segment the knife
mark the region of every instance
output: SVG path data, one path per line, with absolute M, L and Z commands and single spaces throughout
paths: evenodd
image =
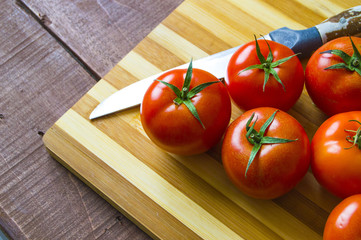
M 317 49 L 325 43 L 333 39 L 343 36 L 348 36 L 359 35 L 361 32 L 361 5 L 344 11 L 336 15 L 313 27 L 302 30 L 293 30 L 285 27 L 275 30 L 264 36 L 265 39 L 275 41 L 287 46 L 292 49 L 295 53 L 302 53 L 298 56 L 302 58 L 310 56 L 313 51 Z M 136 82 L 116 92 L 101 102 L 90 114 L 89 119 L 93 119 L 139 105 L 142 102 L 144 94 L 152 82 L 165 72 L 163 72 Z M 225 76 L 228 63 L 232 55 L 240 46 L 239 46 L 196 60 L 193 61 L 193 68 L 199 68 L 211 73 L 220 79 Z M 178 69 L 187 68 L 187 63 L 171 69 Z

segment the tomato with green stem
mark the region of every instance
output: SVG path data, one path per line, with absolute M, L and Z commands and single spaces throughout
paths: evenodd
M 340 202 L 331 212 L 329 216 L 325 225 L 323 236 L 323 240 L 361 240 L 361 226 L 360 228 L 361 220 L 361 194 L 357 194 L 349 197 Z
M 169 152 L 181 155 L 190 155 L 202 153 L 208 150 L 220 141 L 229 123 L 231 114 L 231 101 L 227 90 L 223 83 L 218 80 L 215 76 L 201 69 L 192 69 L 192 61 L 187 69 L 181 69 L 171 70 L 165 73 L 152 83 L 145 94 L 141 106 L 141 119 L 142 125 L 146 133 L 153 142 L 161 148 Z
M 317 130 L 313 137 L 311 145 L 312 156 L 311 161 L 311 165 L 313 173 L 318 182 L 329 191 L 340 198 L 344 198 L 356 194 L 361 194 L 361 111 L 351 111 L 337 114 L 326 120 Z
M 304 73 L 302 65 L 295 53 L 288 47 L 274 41 L 260 40 L 255 39 L 255 41 L 250 42 L 242 46 L 234 53 L 229 62 L 225 82 L 231 96 L 236 105 L 242 109 L 247 110 L 258 107 L 272 107 L 287 111 L 294 105 L 301 95 L 304 85 Z
M 360 53 L 361 49 L 361 38 L 355 37 L 340 37 L 329 42 L 320 47 L 311 57 L 308 62 L 305 70 L 306 82 L 306 88 L 309 95 L 317 107 L 325 113 L 330 116 L 338 113 L 352 111 L 361 111 L 361 57 Z
M 222 161 L 226 172 L 231 181 L 243 192 L 251 197 L 263 199 L 271 199 L 276 198 L 290 191 L 303 177 L 306 173 L 310 162 L 310 143 L 307 134 L 299 122 L 286 112 L 274 108 L 266 107 L 262 107 L 246 111 L 230 125 L 226 132 L 222 147 Z

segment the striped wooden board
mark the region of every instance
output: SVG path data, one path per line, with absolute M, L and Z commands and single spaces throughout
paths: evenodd
M 138 80 L 187 62 L 192 58 L 197 59 L 241 44 L 253 39 L 253 34 L 266 34 L 270 31 L 285 26 L 295 29 L 304 29 L 319 23 L 325 19 L 350 7 L 358 5 L 359 1 L 323 0 L 318 1 L 304 0 L 281 1 L 257 0 L 186 0 L 98 83 L 56 122 L 45 134 L 44 142 L 50 153 L 58 160 L 155 239 L 314 239 L 321 239 L 324 225 L 329 213 L 340 200 L 327 193 L 316 181 L 310 171 L 291 193 L 274 200 L 255 200 L 244 195 L 233 186 L 226 176 L 221 163 L 220 152 L 221 143 L 205 154 L 191 157 L 182 157 L 166 153 L 157 147 L 148 139 L 141 126 L 138 107 L 92 121 L 87 120 L 90 112 L 104 99 L 121 88 Z M 301 98 L 289 112 L 304 126 L 311 139 L 318 126 L 327 118 L 312 103 L 305 90 Z M 232 120 L 243 113 L 233 106 Z

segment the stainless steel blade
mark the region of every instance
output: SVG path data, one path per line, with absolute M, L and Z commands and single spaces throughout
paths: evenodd
M 138 105 L 142 102 L 144 94 L 152 82 L 165 72 L 162 72 L 139 81 L 132 84 L 118 91 L 110 96 L 99 104 L 93 111 L 90 115 L 88 119 L 94 119 L 98 117 L 106 115 L 118 111 L 127 109 Z M 225 75 L 225 73 L 229 60 L 233 54 L 239 47 L 239 46 L 208 56 L 198 60 L 193 60 L 193 68 L 198 68 L 207 71 L 211 73 L 218 78 L 223 78 Z M 187 63 L 174 68 L 172 69 L 178 69 L 187 68 L 189 63 Z

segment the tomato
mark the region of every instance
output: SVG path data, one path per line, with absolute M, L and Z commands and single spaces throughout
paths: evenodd
M 338 113 L 358 110 L 361 110 L 361 59 L 357 54 L 361 49 L 361 38 L 351 37 L 351 38 L 355 45 L 354 49 L 349 37 L 342 37 L 333 40 L 323 45 L 312 55 L 307 64 L 305 72 L 306 79 L 305 83 L 307 91 L 309 95 L 318 108 L 328 115 L 331 116 Z M 349 69 L 343 68 L 345 64 L 343 59 L 335 53 L 328 51 L 336 49 L 340 50 L 351 57 L 349 61 L 350 67 Z M 335 69 L 326 69 L 337 64 Z M 356 67 L 352 65 L 359 65 Z
M 323 240 L 361 240 L 361 194 L 357 194 L 349 197 L 340 202 L 332 211 L 329 216 L 326 223 L 323 236 Z
M 294 56 L 294 52 L 289 48 L 279 43 L 273 41 L 257 40 L 248 43 L 242 46 L 234 53 L 229 62 L 227 69 L 227 74 L 225 79 L 227 87 L 233 100 L 241 109 L 246 110 L 258 107 L 272 107 L 287 111 L 296 103 L 302 92 L 304 85 L 304 73 L 302 65 L 298 58 Z M 260 53 L 257 55 L 257 43 L 259 46 Z M 287 60 L 284 63 L 282 59 Z M 268 56 L 266 60 L 264 56 Z
M 344 198 L 352 195 L 361 193 L 361 138 L 360 130 L 361 122 L 361 111 L 352 111 L 350 112 L 340 113 L 333 116 L 326 120 L 318 129 L 314 135 L 311 145 L 312 156 L 311 163 L 311 167 L 314 175 L 318 182 L 333 194 L 341 198 Z M 357 120 L 358 122 L 349 120 Z
M 182 155 L 191 155 L 205 152 L 219 142 L 225 131 L 229 123 L 231 114 L 231 101 L 226 87 L 214 76 L 208 72 L 198 69 L 192 69 L 191 64 L 189 69 L 182 69 L 172 70 L 165 73 L 157 79 L 164 82 L 154 81 L 146 92 L 141 105 L 141 120 L 143 128 L 151 140 L 161 148 L 169 152 Z M 198 88 L 203 85 L 205 88 L 198 92 Z M 175 92 L 171 89 L 172 85 L 177 88 Z
M 247 111 L 235 120 L 228 128 L 225 135 L 222 147 L 222 160 L 225 171 L 232 182 L 243 192 L 251 197 L 263 199 L 271 199 L 276 198 L 288 192 L 301 180 L 308 170 L 310 161 L 310 143 L 305 131 L 299 122 L 289 114 L 283 111 L 268 107 L 262 107 Z M 278 143 L 273 138 L 281 139 L 283 142 Z M 253 151 L 255 154 L 253 161 L 251 156 Z M 270 143 L 259 144 L 263 142 L 272 142 Z M 260 147 L 258 151 L 256 151 L 258 146 Z

